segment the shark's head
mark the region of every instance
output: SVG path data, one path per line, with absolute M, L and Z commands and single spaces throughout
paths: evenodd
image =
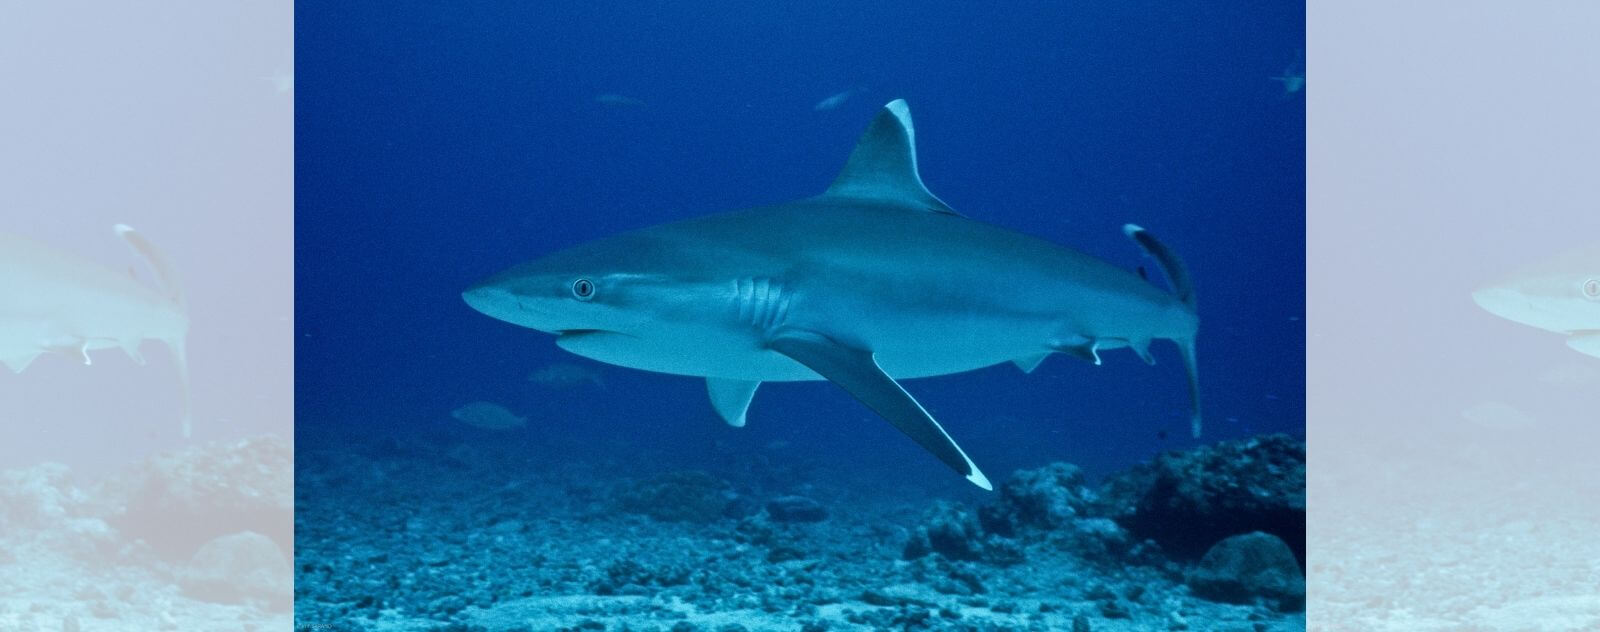
M 473 309 L 505 322 L 558 335 L 558 345 L 571 352 L 633 366 L 610 357 L 644 341 L 660 342 L 661 338 L 672 335 L 671 326 L 693 318 L 704 302 L 696 293 L 698 285 L 673 272 L 675 267 L 648 241 L 630 233 L 581 245 L 512 267 L 463 291 L 463 299 Z
M 1600 325 L 1600 258 L 1587 265 L 1563 269 L 1525 272 L 1474 291 L 1471 297 L 1480 307 L 1501 318 L 1553 332 L 1568 333 L 1591 330 Z

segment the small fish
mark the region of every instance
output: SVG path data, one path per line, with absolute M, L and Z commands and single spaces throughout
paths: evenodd
M 1304 67 L 1304 55 L 1302 50 L 1296 61 L 1286 67 L 1282 75 L 1268 78 L 1282 83 L 1284 90 L 1283 96 L 1286 98 L 1305 89 L 1306 85 L 1306 73 Z
M 1283 75 L 1269 78 L 1282 83 L 1286 94 L 1293 94 L 1298 92 L 1305 88 L 1306 78 L 1303 72 L 1297 74 L 1291 69 L 1287 69 Z
M 856 88 L 852 88 L 829 96 L 816 103 L 814 107 L 814 111 L 827 111 L 836 109 L 847 101 L 860 90 Z
M 276 93 L 282 94 L 292 92 L 294 85 L 294 73 L 279 71 L 271 75 L 261 77 L 262 80 L 271 83 Z
M 642 100 L 624 95 L 613 93 L 605 93 L 598 95 L 594 98 L 595 102 L 609 107 L 620 108 L 641 108 L 648 105 Z
M 456 419 L 474 427 L 490 430 L 506 430 L 523 427 L 527 422 L 527 418 L 518 416 L 499 404 L 482 401 L 475 401 L 462 406 L 452 411 L 451 416 Z
M 528 381 L 537 383 L 550 388 L 566 388 L 583 386 L 597 388 L 605 388 L 604 381 L 598 372 L 588 367 L 569 363 L 556 363 L 541 368 L 530 373 L 527 377 Z

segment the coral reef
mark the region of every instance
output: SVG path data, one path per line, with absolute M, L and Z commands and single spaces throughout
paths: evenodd
M 1260 532 L 1228 537 L 1214 545 L 1204 556 L 1198 565 L 1187 574 L 1186 582 L 1198 596 L 1219 601 L 1248 604 L 1264 601 L 1274 608 L 1285 610 L 1301 610 L 1304 606 L 1306 587 L 1302 571 L 1287 544 L 1275 536 Z
M 1116 520 L 1103 496 L 1073 465 L 1059 463 L 1016 473 L 981 508 L 948 500 L 910 501 L 890 487 L 880 493 L 821 481 L 768 487 L 759 472 L 673 470 L 625 477 L 612 466 L 574 462 L 533 471 L 510 466 L 526 458 L 512 449 L 488 442 L 410 450 L 402 461 L 369 456 L 356 445 L 305 458 L 299 475 L 300 529 L 295 567 L 296 623 L 336 630 L 870 630 L 1303 630 L 1305 617 L 1270 592 L 1249 563 L 1198 565 L 1129 530 Z M 1198 594 L 1187 581 L 1222 580 L 1228 567 L 1262 599 L 1242 601 L 1224 593 Z M 466 451 L 471 460 L 447 456 Z
M 1168 452 L 1109 479 L 1102 488 L 1099 512 L 1114 519 L 1136 537 L 1153 539 L 1169 554 L 1187 559 L 1196 559 L 1224 537 L 1256 531 L 1274 534 L 1288 543 L 1303 567 L 1305 559 L 1306 469 L 1304 441 L 1283 435 L 1271 435 L 1217 443 L 1182 452 Z
M 66 465 L 47 463 L 0 472 L 0 630 L 23 632 L 55 631 L 120 632 L 127 630 L 245 630 L 286 629 L 291 625 L 292 573 L 289 563 L 292 459 L 286 440 L 265 437 L 229 443 L 205 444 L 140 460 L 99 481 L 83 481 Z

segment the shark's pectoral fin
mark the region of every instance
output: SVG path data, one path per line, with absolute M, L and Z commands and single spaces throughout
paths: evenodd
M 1045 361 L 1052 352 L 1044 352 L 1036 355 L 1014 359 L 1013 362 L 1017 367 L 1025 373 L 1031 373 L 1044 361 Z
M 992 491 L 992 484 L 942 428 L 920 405 L 917 401 L 880 368 L 871 352 L 841 344 L 820 333 L 803 330 L 784 330 L 767 342 L 769 348 L 793 359 L 838 385 L 880 415 L 947 465 L 983 489 Z
M 731 427 L 743 427 L 746 422 L 746 411 L 760 383 L 759 381 L 754 381 L 707 377 L 708 392 L 713 406 L 718 413 Z
M 1567 344 L 1570 348 L 1584 354 L 1596 357 L 1600 357 L 1600 331 L 1579 331 L 1568 337 Z

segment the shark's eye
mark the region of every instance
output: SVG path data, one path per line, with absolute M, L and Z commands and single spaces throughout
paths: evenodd
M 593 282 L 588 279 L 580 278 L 573 283 L 572 288 L 573 295 L 580 300 L 588 300 L 593 297 L 595 290 Z
M 1588 279 L 1583 286 L 1583 293 L 1586 298 L 1594 300 L 1600 300 L 1600 279 Z

